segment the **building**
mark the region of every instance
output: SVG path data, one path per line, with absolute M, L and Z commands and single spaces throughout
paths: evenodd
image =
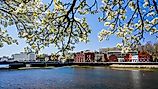
M 79 52 L 78 52 L 74 54 L 74 62 L 85 62 L 85 53 L 84 55 L 83 51 Z
M 35 53 L 29 53 L 28 55 L 28 59 L 31 60 L 29 61 L 36 60 L 36 56 Z
M 134 51 L 130 51 L 127 53 L 122 53 L 120 49 L 114 48 L 103 48 L 105 49 L 100 49 L 99 52 L 85 51 L 83 51 L 75 53 L 74 58 L 74 62 L 152 62 L 152 56 L 148 53 L 143 51 L 143 52 Z
M 132 58 L 132 62 L 139 62 L 139 58 L 138 55 L 133 55 Z
M 109 59 L 110 62 L 134 62 L 134 61 L 138 61 L 138 59 L 136 59 L 136 56 L 138 56 L 138 52 L 137 51 L 131 51 L 127 53 L 122 53 L 121 51 L 108 51 L 106 54 L 107 54 L 107 56 Z M 133 58 L 135 58 L 133 59 Z M 138 57 L 137 58 L 138 58 Z
M 66 58 L 65 62 L 70 63 L 74 62 L 74 53 L 66 53 L 65 56 L 65 60 Z
M 107 62 L 108 60 L 107 55 L 105 53 L 95 52 L 95 62 Z
M 138 53 L 139 62 L 152 62 L 152 57 L 148 52 L 144 51 Z
M 84 51 L 83 51 L 75 53 L 74 58 L 74 62 L 95 62 L 95 53 L 93 52 L 91 52 L 88 50 Z
M 35 61 L 36 59 L 36 54 L 32 53 L 20 52 L 22 53 L 17 54 L 13 54 L 12 56 L 15 62 L 16 61 L 20 61 L 18 62 L 23 61 Z
M 4 56 L 0 58 L 0 61 L 5 62 L 3 61 L 8 61 L 10 59 L 8 58 L 10 57 Z
M 118 62 L 118 57 L 117 56 L 112 54 L 113 55 L 108 56 L 108 57 L 109 60 L 107 61 L 112 62 Z
M 95 62 L 95 53 L 93 52 L 85 52 L 84 54 L 85 58 L 85 62 Z
M 107 55 L 104 53 L 99 52 L 95 52 L 87 50 L 85 51 L 78 52 L 74 54 L 74 62 L 107 62 L 108 60 Z

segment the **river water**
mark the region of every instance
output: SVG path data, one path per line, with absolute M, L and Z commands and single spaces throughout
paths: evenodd
M 92 68 L 83 68 L 65 67 L 58 67 L 60 68 L 40 69 L 33 69 L 13 70 L 0 70 L 0 89 L 158 89 L 158 71 L 151 71 L 131 70 L 115 70 L 107 68 L 96 67 Z

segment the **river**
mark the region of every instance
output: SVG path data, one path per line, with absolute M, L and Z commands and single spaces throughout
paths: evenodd
M 59 68 L 37 69 L 32 69 L 12 70 L 0 70 L 0 89 L 158 89 L 158 71 L 151 71 L 131 70 L 117 70 L 106 68 L 99 67 L 89 68 L 84 68 L 66 67 L 57 67 Z

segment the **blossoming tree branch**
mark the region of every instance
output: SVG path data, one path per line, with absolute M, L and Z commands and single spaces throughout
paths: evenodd
M 104 38 L 108 39 L 110 35 L 115 35 L 120 38 L 122 39 L 122 43 L 118 43 L 117 46 L 117 47 L 122 49 L 123 52 L 127 52 L 128 51 L 132 49 L 130 48 L 137 48 L 141 41 L 141 40 L 145 39 L 144 34 L 144 33 L 149 32 L 150 34 L 155 36 L 158 37 L 158 1 L 154 0 L 114 0 L 102 0 L 103 5 L 101 8 L 103 15 L 99 20 L 104 22 L 104 25 L 109 28 L 108 29 L 104 29 L 100 32 L 99 37 L 100 40 L 103 40 Z
M 108 39 L 112 35 L 117 35 L 121 40 L 122 38 L 122 43 L 118 43 L 117 47 L 121 48 L 124 52 L 127 50 L 131 50 L 131 48 L 136 47 L 140 44 L 141 40 L 145 39 L 144 33 L 148 32 L 152 35 L 156 37 L 158 32 L 157 27 L 158 29 L 158 2 L 155 0 L 98 0 L 92 0 L 89 3 L 88 0 L 47 0 L 50 2 L 45 3 L 44 1 L 38 0 L 0 0 L 0 45 L 2 47 L 4 43 L 10 44 L 14 43 L 18 44 L 17 40 L 11 37 L 7 32 L 7 27 L 14 25 L 18 31 L 18 35 L 20 38 L 24 38 L 29 45 L 26 49 L 27 50 L 31 48 L 36 52 L 52 44 L 57 48 L 58 48 L 60 52 L 64 53 L 66 51 L 73 50 L 75 44 L 79 42 L 87 42 L 89 41 L 88 37 L 91 32 L 90 26 L 89 26 L 85 17 L 83 17 L 87 14 L 91 14 L 102 13 L 102 16 L 98 17 L 100 24 L 104 23 L 106 29 L 101 30 L 98 37 L 101 42 L 104 39 Z M 102 5 L 99 5 L 100 1 L 101 1 Z

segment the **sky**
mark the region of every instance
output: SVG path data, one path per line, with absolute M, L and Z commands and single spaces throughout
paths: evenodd
M 105 28 L 104 25 L 104 23 L 100 23 L 98 20 L 98 18 L 100 15 L 101 14 L 97 14 L 95 15 L 86 15 L 87 20 L 91 29 L 92 29 L 92 32 L 89 37 L 90 38 L 90 42 L 86 43 L 81 42 L 81 43 L 76 44 L 75 47 L 74 52 L 80 51 L 83 50 L 90 50 L 94 51 L 95 50 L 99 50 L 101 48 L 113 47 L 116 46 L 117 42 L 118 43 L 122 41 L 115 36 L 111 36 L 109 40 L 104 40 L 103 42 L 99 42 L 98 38 L 98 34 L 101 30 Z M 14 38 L 18 39 L 19 45 L 14 44 L 10 45 L 5 44 L 4 47 L 0 48 L 0 57 L 5 56 L 10 56 L 11 58 L 11 55 L 17 53 L 24 52 L 24 47 L 28 46 L 27 45 L 24 39 L 22 39 L 18 38 L 17 33 L 17 28 L 16 30 L 15 26 L 12 26 L 7 28 L 10 35 Z M 53 52 L 57 51 L 57 49 L 52 46 L 48 47 L 46 47 L 46 48 L 40 51 L 40 53 L 51 54 Z M 156 42 L 156 38 L 153 36 L 149 35 L 149 33 L 148 33 L 144 35 L 145 39 L 142 43 L 143 44 L 144 44 L 148 41 L 151 41 L 152 43 Z

